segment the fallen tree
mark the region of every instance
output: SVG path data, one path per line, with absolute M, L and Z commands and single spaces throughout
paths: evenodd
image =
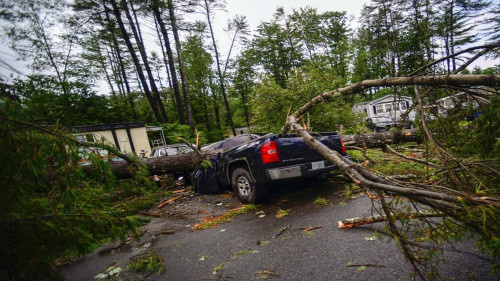
M 342 88 L 322 93 L 309 101 L 288 117 L 283 132 L 292 131 L 301 136 L 308 145 L 337 166 L 357 184 L 369 193 L 377 193 L 371 198 L 376 201 L 378 216 L 355 220 L 352 225 L 368 221 L 383 220 L 417 275 L 425 281 L 428 272 L 438 273 L 436 254 L 443 242 L 447 242 L 453 236 L 460 237 L 466 233 L 471 233 L 477 237 L 481 247 L 498 261 L 500 257 L 500 251 L 498 233 L 500 233 L 500 191 L 497 183 L 500 166 L 498 160 L 478 160 L 476 155 L 466 159 L 454 152 L 456 143 L 451 142 L 450 149 L 431 130 L 426 121 L 424 97 L 433 91 L 445 89 L 464 92 L 473 97 L 479 97 L 498 101 L 498 89 L 500 85 L 500 75 L 459 75 L 455 73 L 448 75 L 436 75 L 400 77 L 362 81 Z M 412 86 L 416 104 L 408 110 L 417 110 L 423 133 L 422 140 L 440 163 L 441 169 L 434 174 L 438 180 L 423 182 L 399 181 L 370 170 L 361 165 L 343 157 L 317 141 L 313 135 L 300 125 L 300 118 L 316 105 L 372 88 L 381 87 L 404 87 L 410 91 Z M 372 137 L 365 140 L 357 140 L 353 138 L 347 142 L 362 147 L 383 147 L 389 143 L 394 143 L 390 136 L 377 139 Z M 430 220 L 423 216 L 419 216 L 414 220 L 402 215 L 412 209 L 419 213 L 422 206 L 434 213 L 446 216 L 440 221 Z M 496 44 L 473 48 L 484 49 L 481 54 L 500 46 Z M 432 63 L 411 74 L 418 75 L 435 63 Z M 437 129 L 447 130 L 441 122 Z M 387 198 L 384 196 L 387 192 L 396 196 Z M 426 241 L 426 245 L 422 247 L 422 241 Z M 463 64 L 468 65 L 472 61 L 468 61 Z M 431 165 L 424 161 L 423 165 Z M 478 59 L 475 55 L 471 60 Z M 499 122 L 492 120 L 486 120 L 492 122 Z
M 353 146 L 365 148 L 382 148 L 389 144 L 396 144 L 408 142 L 422 142 L 422 137 L 417 134 L 417 130 L 413 129 L 414 130 L 408 130 L 404 132 L 400 131 L 395 131 L 377 132 L 365 134 L 349 135 L 343 135 L 342 138 L 345 146 Z

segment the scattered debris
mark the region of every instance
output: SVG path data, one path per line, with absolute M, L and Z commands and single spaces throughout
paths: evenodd
M 322 197 L 317 197 L 314 202 L 315 205 L 318 206 L 325 206 L 329 205 L 329 201 L 326 199 Z
M 268 241 L 266 241 L 260 240 L 255 243 L 260 246 L 261 245 L 266 245 L 270 242 Z
M 156 272 L 157 275 L 162 275 L 165 266 L 163 258 L 159 254 L 152 250 L 143 253 L 135 256 L 131 258 L 128 267 L 130 270 L 138 272 Z
M 316 229 L 322 228 L 322 225 L 318 225 L 320 226 L 315 226 L 306 228 L 302 228 L 300 229 L 304 232 L 308 232 Z
M 254 216 L 259 217 L 257 218 L 262 218 L 266 216 L 265 212 L 263 211 L 259 211 L 255 213 Z
M 223 262 L 218 266 L 213 269 L 213 273 L 214 275 L 221 274 L 224 267 L 224 266 L 232 261 L 236 260 L 238 256 L 251 253 L 252 254 L 258 253 L 261 251 L 255 250 L 242 250 L 232 256 L 231 260 Z
M 170 235 L 175 233 L 175 231 L 173 230 L 168 230 L 166 231 L 162 231 L 157 233 L 155 236 L 164 235 Z
M 269 279 L 275 277 L 277 278 L 280 277 L 280 274 L 278 274 L 271 270 L 265 269 L 262 270 L 256 273 L 255 274 L 254 276 L 258 279 Z
M 113 263 L 105 269 L 105 271 L 95 276 L 94 279 L 101 280 L 110 278 L 113 276 L 117 275 L 123 270 L 122 268 L 117 266 L 117 262 L 115 262 Z
M 338 222 L 338 228 L 351 228 L 356 226 L 374 223 L 386 221 L 388 217 L 381 215 L 374 215 L 376 216 L 361 217 L 357 217 L 343 220 Z M 408 219 L 420 218 L 427 217 L 441 217 L 445 216 L 444 214 L 433 212 L 435 211 L 419 211 L 417 212 L 403 213 L 391 216 L 393 220 Z
M 291 226 L 289 225 L 286 226 L 280 229 L 280 231 L 274 236 L 273 237 L 274 239 L 278 237 L 284 233 L 282 232 L 284 232 Z
M 365 270 L 366 270 L 366 266 L 360 266 L 357 271 L 357 272 L 361 272 Z
M 199 256 L 199 259 L 197 260 L 202 261 L 207 260 L 209 257 L 210 256 L 204 255 L 203 253 L 199 254 L 198 258 Z
M 365 240 L 369 241 L 373 241 L 381 239 L 381 234 L 376 231 L 374 231 L 374 232 L 371 236 L 365 237 Z
M 233 218 L 239 214 L 242 214 L 254 209 L 257 208 L 257 205 L 249 204 L 245 204 L 247 205 L 242 205 L 234 209 L 229 210 L 224 214 L 220 216 L 214 217 L 202 218 L 202 222 L 199 223 L 193 226 L 192 230 L 206 229 L 214 227 L 216 227 L 218 224 L 228 222 L 233 219 Z
M 229 198 L 230 199 L 234 198 L 234 193 L 224 193 L 219 196 L 221 196 L 225 198 Z
M 289 215 L 289 211 L 290 213 L 291 209 L 286 210 L 280 209 L 277 211 L 276 218 L 282 218 Z
M 173 202 L 185 196 L 181 195 L 178 195 L 180 196 L 173 197 L 159 204 L 158 207 L 159 209 L 162 208 L 168 204 Z
M 366 270 L 366 267 L 382 267 L 380 268 L 386 267 L 385 265 L 375 264 L 368 263 L 362 264 L 355 264 L 351 262 L 349 262 L 347 266 L 348 267 L 365 267 Z M 359 268 L 358 271 L 360 271 Z
M 186 189 L 181 189 L 179 190 L 175 190 L 171 192 L 174 194 L 182 193 L 186 191 Z

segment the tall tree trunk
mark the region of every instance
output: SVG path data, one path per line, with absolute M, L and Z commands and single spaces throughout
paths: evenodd
M 450 31 L 450 43 L 449 41 L 450 46 L 450 50 L 451 54 L 454 54 L 455 53 L 454 46 L 455 45 L 454 38 L 454 7 L 455 3 L 454 0 L 452 0 L 450 3 L 450 12 L 449 10 L 450 16 L 450 27 L 449 25 Z M 455 57 L 453 57 L 452 60 L 452 70 L 455 71 L 456 69 L 456 64 Z
M 181 98 L 175 66 L 174 62 L 174 58 L 169 39 L 166 27 L 164 22 L 161 16 L 161 12 L 159 6 L 159 0 L 154 0 L 151 5 L 153 12 L 165 41 L 165 47 L 167 52 L 169 69 L 171 74 L 172 80 L 172 86 L 174 91 L 174 95 L 180 124 L 186 124 L 185 117 L 183 109 L 183 104 Z
M 184 101 L 185 109 L 186 111 L 187 121 L 190 127 L 191 135 L 194 136 L 194 125 L 190 100 L 188 92 L 187 79 L 185 73 L 184 62 L 183 58 L 182 53 L 181 43 L 178 35 L 178 31 L 177 22 L 172 1 L 173 0 L 167 0 L 167 3 L 172 30 L 174 37 L 178 59 L 179 68 L 179 72 L 181 77 L 181 82 Z
M 126 91 L 125 93 L 132 110 L 133 118 L 137 120 L 137 113 L 136 109 L 135 104 L 131 95 L 131 91 L 127 73 L 126 74 L 126 69 L 122 54 L 121 53 L 121 48 L 115 35 L 113 31 L 113 25 L 110 18 L 108 9 L 105 9 L 106 19 L 109 27 L 108 28 L 112 41 L 114 48 L 113 48 L 119 67 L 123 84 L 124 84 Z
M 168 64 L 167 57 L 163 43 L 163 42 L 159 26 L 156 17 L 154 17 L 155 27 L 161 50 L 162 53 L 163 61 L 165 65 L 167 76 L 168 83 L 170 88 L 172 88 L 172 83 L 170 75 L 169 68 Z
M 220 64 L 220 60 L 212 25 L 211 18 L 210 8 L 207 0 L 204 0 L 207 20 L 211 36 L 215 54 L 216 59 L 218 78 L 219 76 L 219 82 L 225 105 L 226 109 L 228 122 L 234 135 L 236 134 L 235 126 L 232 119 L 232 115 L 228 100 L 227 98 L 223 75 Z
M 208 97 L 208 92 L 205 87 L 205 89 L 202 90 L 203 100 L 204 107 L 205 111 L 204 114 L 205 116 L 206 128 L 209 133 L 211 130 L 209 113 L 208 102 L 207 103 Z
M 120 96 L 123 96 L 123 94 L 121 86 L 121 81 L 119 80 L 117 75 L 118 73 L 115 59 L 107 48 L 106 49 L 106 55 L 111 67 L 113 79 L 115 80 Z M 111 88 L 113 97 L 116 97 L 116 95 L 113 84 L 109 75 L 108 75 L 104 61 L 100 61 L 101 67 L 102 67 L 109 84 L 110 88 Z M 101 56 L 102 56 L 102 52 L 101 51 L 100 46 L 98 46 L 98 50 Z
M 219 104 L 219 100 L 215 86 L 213 83 L 213 80 L 214 78 L 211 72 L 209 79 L 210 88 L 212 93 L 214 104 L 214 112 L 216 119 L 216 124 L 219 131 L 219 137 L 222 138 L 224 134 L 223 134 L 221 125 L 220 116 L 220 110 L 218 104 Z
M 120 0 L 132 31 L 140 53 L 146 71 L 148 75 L 149 83 L 151 87 L 152 92 L 153 102 L 155 103 L 161 119 L 159 120 L 162 124 L 167 122 L 167 115 L 162 101 L 158 90 L 156 84 L 154 76 L 151 69 L 142 39 L 139 35 L 138 31 L 138 27 L 136 26 L 128 8 L 126 0 Z
M 158 109 L 149 89 L 146 79 L 143 72 L 142 67 L 135 51 L 132 43 L 128 34 L 121 16 L 120 10 L 115 0 L 109 0 L 113 8 L 113 13 L 117 21 L 119 27 L 121 31 L 122 38 L 123 38 L 126 44 L 135 66 L 136 66 L 137 75 L 139 76 L 139 79 L 143 87 L 144 92 L 152 109 L 156 119 L 160 122 L 162 122 L 162 118 L 159 113 Z

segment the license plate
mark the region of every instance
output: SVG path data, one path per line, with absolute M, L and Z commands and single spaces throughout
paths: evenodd
M 325 166 L 325 165 L 324 161 L 320 161 L 318 162 L 314 162 L 310 163 L 312 164 L 312 170 L 324 168 Z

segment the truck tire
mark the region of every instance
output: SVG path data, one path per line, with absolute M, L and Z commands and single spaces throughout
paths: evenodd
M 255 183 L 252 176 L 247 169 L 243 168 L 236 168 L 232 173 L 231 182 L 235 193 L 239 200 L 244 203 L 256 203 L 262 200 L 266 193 L 267 189 L 265 185 L 260 185 Z

